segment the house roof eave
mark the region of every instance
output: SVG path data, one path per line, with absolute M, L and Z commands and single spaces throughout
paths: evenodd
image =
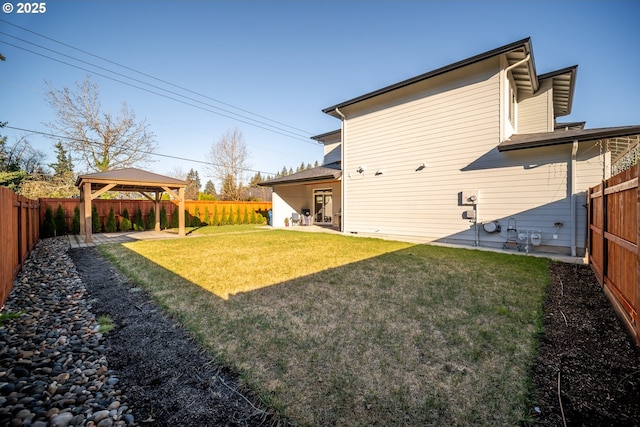
M 332 106 L 321 110 L 325 113 L 338 118 L 341 117 L 334 111 L 366 100 L 410 85 L 424 80 L 429 79 L 492 57 L 510 52 L 517 49 L 524 49 L 525 52 L 531 54 L 530 68 L 533 75 L 533 80 L 537 81 L 533 59 L 533 55 L 531 47 L 531 37 L 527 38 L 502 46 L 434 70 L 402 81 Z
M 498 151 L 502 152 L 544 147 L 571 143 L 604 140 L 615 141 L 615 150 L 609 147 L 612 152 L 614 159 L 634 145 L 640 140 L 640 125 L 591 129 L 583 129 L 549 132 L 529 134 L 517 134 L 499 144 Z

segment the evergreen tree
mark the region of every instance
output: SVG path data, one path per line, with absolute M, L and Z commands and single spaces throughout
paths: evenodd
M 249 220 L 248 211 L 247 207 L 245 206 L 243 218 L 242 223 L 245 224 L 249 224 Z
M 176 207 L 174 207 L 173 213 L 171 221 L 171 228 L 179 228 L 179 215 L 178 208 Z
M 96 206 L 94 205 L 93 204 L 92 211 L 92 231 L 93 233 L 97 233 L 101 232 L 101 223 L 99 214 Z
M 156 218 L 155 211 L 154 207 L 151 207 L 149 213 L 148 220 L 148 224 L 147 229 L 155 229 Z
M 242 219 L 240 206 L 238 206 L 236 212 L 235 219 L 234 223 L 239 225 L 242 224 Z
M 160 215 L 160 226 L 161 230 L 163 230 L 167 229 L 169 224 L 166 209 L 164 205 L 161 206 Z
M 60 236 L 66 234 L 67 230 L 67 228 L 64 209 L 63 209 L 61 204 L 59 204 L 57 209 L 56 212 L 54 220 L 56 225 L 56 235 Z
M 80 233 L 80 210 L 78 206 L 74 206 L 74 214 L 72 218 L 72 233 L 76 235 Z
M 204 218 L 204 225 L 211 225 L 211 221 L 210 214 L 208 208 L 208 206 L 205 207 Z
M 54 221 L 53 211 L 51 207 L 47 206 L 45 213 L 44 220 L 41 230 L 41 237 L 46 238 L 55 236 L 56 228 L 55 219 Z
M 185 190 L 185 200 L 198 200 L 198 196 L 201 184 L 199 176 L 197 171 L 191 169 L 187 174 L 186 181 L 188 182 L 187 186 Z
M 130 231 L 132 227 L 131 219 L 128 211 L 126 207 L 122 213 L 121 217 L 120 226 L 120 230 L 123 231 Z
M 68 154 L 61 142 L 57 142 L 54 146 L 56 150 L 56 162 L 48 165 L 54 170 L 54 176 L 63 177 L 69 174 L 73 175 L 73 162 L 70 154 Z
M 143 217 L 142 212 L 140 208 L 139 207 L 136 213 L 134 225 L 134 230 L 137 231 L 144 231 L 146 227 L 145 226 Z
M 193 224 L 192 218 L 193 220 L 193 218 L 191 214 L 185 208 L 184 212 L 185 220 L 185 227 L 191 227 Z
M 208 195 L 211 196 L 217 197 L 217 195 L 214 184 L 213 183 L 211 180 L 208 180 L 205 185 L 203 193 Z
M 194 212 L 191 224 L 195 227 L 199 227 L 202 225 L 201 222 L 199 208 L 197 205 L 194 210 Z
M 226 214 L 226 207 L 223 206 L 222 211 L 220 222 L 220 225 L 224 225 L 223 226 L 228 224 L 228 218 Z
M 218 208 L 217 204 L 215 205 L 214 206 L 214 210 L 212 218 L 212 225 L 217 226 L 219 226 L 221 221 L 220 220 L 219 214 L 218 212 Z
M 114 209 L 112 208 L 111 207 L 106 221 L 105 227 L 105 231 L 108 232 L 113 232 L 117 231 L 117 222 L 115 216 Z

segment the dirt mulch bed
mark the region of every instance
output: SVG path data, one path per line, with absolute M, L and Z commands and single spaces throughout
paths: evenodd
M 117 372 L 121 388 L 126 395 L 137 422 L 142 426 L 236 426 L 243 427 L 280 425 L 284 423 L 268 410 L 259 406 L 258 400 L 240 387 L 237 375 L 215 364 L 176 320 L 168 316 L 153 303 L 146 292 L 130 283 L 94 247 L 68 251 L 93 301 L 93 308 L 97 316 L 107 315 L 114 321 L 116 328 L 107 334 L 108 358 L 109 367 Z
M 588 266 L 556 263 L 551 267 L 551 281 L 544 307 L 544 334 L 541 338 L 538 359 L 533 369 L 533 382 L 537 395 L 537 408 L 535 419 L 540 425 L 563 426 L 566 421 L 566 426 L 640 426 L 640 352 L 624 328 Z

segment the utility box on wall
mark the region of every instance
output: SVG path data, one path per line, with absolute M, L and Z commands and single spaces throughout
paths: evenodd
M 459 193 L 459 201 L 460 205 L 476 205 L 478 202 L 478 191 L 476 190 L 466 190 Z

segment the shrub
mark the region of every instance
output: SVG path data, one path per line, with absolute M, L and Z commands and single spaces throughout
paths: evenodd
M 98 233 L 102 231 L 102 227 L 98 211 L 96 206 L 94 205 L 93 204 L 92 211 L 92 232 L 94 233 Z
M 131 223 L 130 219 L 123 217 L 122 216 L 120 223 L 120 230 L 123 231 L 127 231 L 131 230 Z
M 153 207 L 151 207 L 149 212 L 148 221 L 148 229 L 155 229 L 155 225 L 156 221 L 155 211 Z
M 184 212 L 185 222 L 185 227 L 191 227 L 192 225 L 192 217 L 190 213 L 185 208 Z M 179 217 L 178 219 L 178 225 L 175 226 L 178 227 L 179 227 Z
M 125 208 L 122 213 L 122 218 L 125 218 L 130 220 L 131 219 L 129 214 L 127 208 Z
M 204 221 L 204 225 L 210 225 L 211 223 L 210 218 L 211 220 L 210 215 L 208 208 L 209 207 L 205 207 L 204 218 L 203 223 Z
M 112 209 L 111 207 L 105 224 L 105 231 L 108 232 L 113 232 L 117 231 L 117 222 L 115 216 L 113 207 Z
M 74 206 L 74 213 L 72 219 L 72 233 L 75 234 L 79 234 L 80 232 L 80 211 L 78 206 Z
M 193 217 L 191 221 L 191 225 L 194 227 L 199 227 L 202 225 L 198 206 L 196 206 L 194 212 Z
M 57 209 L 56 212 L 54 219 L 56 231 L 56 235 L 62 235 L 66 234 L 67 230 L 67 228 L 64 209 L 63 209 L 61 204 L 59 204 Z
M 178 209 L 179 208 L 175 207 L 174 208 L 171 221 L 171 228 L 178 228 L 179 226 L 179 216 Z
M 222 207 L 222 212 L 220 220 L 220 225 L 227 225 L 229 220 L 226 213 L 226 207 Z
M 252 210 L 250 218 L 250 222 L 251 224 L 255 224 L 257 223 L 257 219 L 255 210 Z
M 234 219 L 234 223 L 237 224 L 242 224 L 242 219 L 240 206 L 238 206 L 236 210 L 236 214 Z
M 45 212 L 44 221 L 41 230 L 41 237 L 43 238 L 54 237 L 56 230 L 56 225 L 54 220 L 52 208 L 48 205 Z
M 215 204 L 211 225 L 218 226 L 220 225 L 220 218 L 218 212 L 218 208 Z
M 168 227 L 168 219 L 166 209 L 164 205 L 161 207 L 160 214 L 160 226 L 161 230 L 167 229 Z
M 144 231 L 145 229 L 145 225 L 141 209 L 139 207 L 136 213 L 134 227 L 133 227 L 135 231 Z
M 245 208 L 242 223 L 245 224 L 249 224 L 248 208 L 245 205 Z

